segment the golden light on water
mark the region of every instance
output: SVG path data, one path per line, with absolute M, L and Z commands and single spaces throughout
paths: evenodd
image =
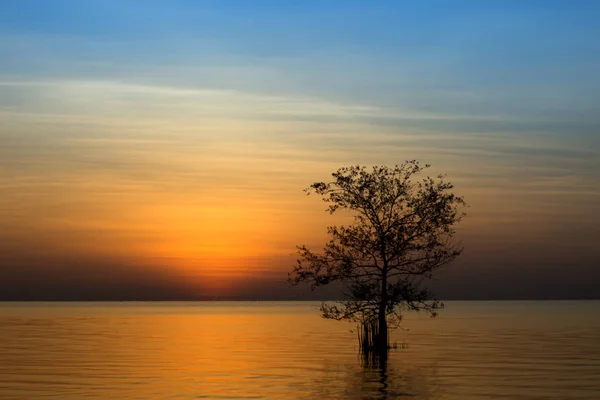
M 0 330 L 0 394 L 10 398 L 59 396 L 63 399 L 96 398 L 136 399 L 177 397 L 182 399 L 231 397 L 298 398 L 328 398 L 333 399 L 394 397 L 400 394 L 427 399 L 443 398 L 476 400 L 500 395 L 508 398 L 523 399 L 533 396 L 592 400 L 599 387 L 596 377 L 599 361 L 589 356 L 600 351 L 597 339 L 600 325 L 594 318 L 598 305 L 590 302 L 450 302 L 437 319 L 410 313 L 404 322 L 405 330 L 393 330 L 391 341 L 402 346 L 392 351 L 385 371 L 362 364 L 356 350 L 356 335 L 352 324 L 323 320 L 317 315 L 318 302 L 184 302 L 180 303 L 57 303 L 0 304 L 0 320 L 4 329 Z

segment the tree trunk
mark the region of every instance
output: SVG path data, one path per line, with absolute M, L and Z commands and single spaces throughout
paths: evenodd
M 376 344 L 377 348 L 381 355 L 387 355 L 388 347 L 388 331 L 386 315 L 387 295 L 387 274 L 384 274 L 382 281 L 381 294 L 381 298 L 379 306 L 378 315 L 378 339 Z
M 388 346 L 388 330 L 386 316 L 385 303 L 382 302 L 382 306 L 381 304 L 378 315 L 378 331 L 377 346 L 379 351 L 383 351 L 387 352 Z

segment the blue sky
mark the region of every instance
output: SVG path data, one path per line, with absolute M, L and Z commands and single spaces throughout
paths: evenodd
M 593 2 L 431 2 L 425 3 L 379 2 L 306 2 L 289 4 L 285 2 L 151 2 L 113 1 L 91 2 L 63 1 L 41 2 L 6 1 L 1 3 L 2 49 L 7 58 L 0 70 L 5 78 L 50 79 L 105 79 L 189 88 L 230 90 L 277 95 L 316 97 L 336 102 L 392 108 L 398 107 L 436 115 L 471 115 L 499 117 L 530 130 L 535 121 L 544 130 L 562 129 L 561 123 L 576 128 L 575 135 L 591 136 L 598 126 L 595 117 L 595 93 L 600 89 L 596 76 L 600 55 L 596 22 L 599 6 Z M 480 124 L 475 123 L 466 130 L 480 130 Z
M 0 181 L 3 239 L 16 265 L 33 265 L 24 249 L 39 248 L 40 259 L 68 257 L 94 260 L 94 264 L 113 263 L 115 258 L 128 265 L 150 259 L 180 260 L 175 264 L 197 265 L 200 272 L 225 263 L 231 271 L 257 271 L 277 276 L 289 265 L 281 258 L 302 241 L 323 239 L 320 208 L 299 196 L 302 188 L 347 163 L 393 164 L 417 157 L 452 176 L 472 206 L 463 231 L 473 250 L 461 266 L 471 273 L 484 263 L 489 274 L 526 259 L 529 273 L 551 261 L 556 264 L 555 284 L 576 268 L 579 276 L 596 283 L 597 250 L 600 186 L 600 77 L 600 3 L 593 1 L 301 1 L 4 1 L 0 2 Z M 243 250 L 258 249 L 246 266 L 243 255 L 219 258 L 231 236 Z M 64 246 L 78 235 L 116 250 Z M 208 228 L 186 226 L 186 221 L 196 215 L 199 227 L 208 214 L 211 227 L 238 226 L 216 234 Z M 578 249 L 582 261 L 573 264 L 564 248 Z M 554 249 L 554 253 L 535 259 L 540 246 Z M 292 234 L 288 226 L 309 221 Z M 157 206 L 168 217 L 154 218 Z M 243 205 L 230 200 L 235 197 L 249 200 Z M 228 203 L 228 215 L 218 208 Z M 298 214 L 306 206 L 309 218 Z M 266 223 L 252 229 L 263 216 Z

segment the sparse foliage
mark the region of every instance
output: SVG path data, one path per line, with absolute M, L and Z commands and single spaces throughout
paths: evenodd
M 299 246 L 297 263 L 289 277 L 290 284 L 308 283 L 313 288 L 336 282 L 341 284 L 345 300 L 331 304 L 323 303 L 321 309 L 324 318 L 356 321 L 366 325 L 377 325 L 379 348 L 387 347 L 387 326 L 398 326 L 405 310 L 424 310 L 434 315 L 441 305 L 422 284 L 425 279 L 431 278 L 436 271 L 457 257 L 463 249 L 452 239 L 455 233 L 454 226 L 464 215 L 462 209 L 465 204 L 463 198 L 452 194 L 453 185 L 445 180 L 445 176 L 414 178 L 430 167 L 413 160 L 394 167 L 374 166 L 371 171 L 362 166 L 343 167 L 334 173 L 332 182 L 316 182 L 304 191 L 319 194 L 327 204 L 329 213 L 345 210 L 353 214 L 353 223 L 347 226 L 329 226 L 328 233 L 331 238 L 321 253 L 316 253 L 304 246 Z

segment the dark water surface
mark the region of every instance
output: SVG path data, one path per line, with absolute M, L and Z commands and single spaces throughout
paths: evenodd
M 600 301 L 547 301 L 543 302 L 449 302 L 436 320 L 414 314 L 406 317 L 405 330 L 394 331 L 391 338 L 403 348 L 392 350 L 386 371 L 363 365 L 356 352 L 357 344 L 353 325 L 323 320 L 317 316 L 318 303 L 288 302 L 110 303 L 0 303 L 0 399 L 144 399 L 392 399 L 405 397 L 420 399 L 600 399 Z

